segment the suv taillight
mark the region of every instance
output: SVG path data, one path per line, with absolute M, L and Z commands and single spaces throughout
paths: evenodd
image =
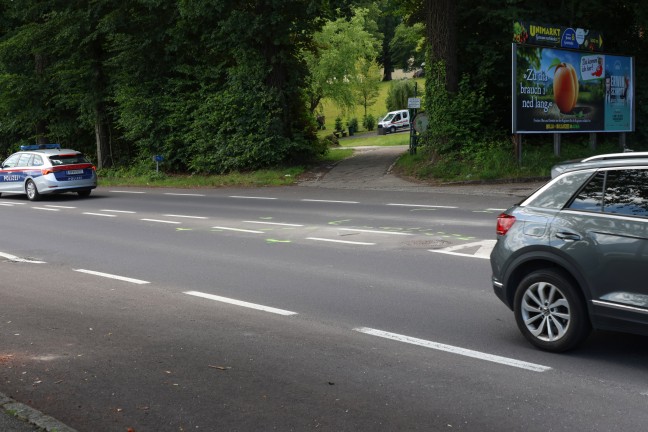
M 497 234 L 502 236 L 506 234 L 513 225 L 517 219 L 513 216 L 505 213 L 501 213 L 497 219 Z

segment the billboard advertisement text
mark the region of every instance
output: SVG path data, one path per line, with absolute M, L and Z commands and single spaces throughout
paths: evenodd
M 586 52 L 578 52 L 552 48 L 513 45 L 513 133 L 604 132 L 629 132 L 634 130 L 634 66 L 632 57 Z

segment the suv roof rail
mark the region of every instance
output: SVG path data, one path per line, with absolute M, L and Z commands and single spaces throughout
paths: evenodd
M 42 150 L 47 149 L 61 149 L 61 145 L 52 143 L 50 144 L 43 144 L 25 145 L 21 145 L 20 148 L 21 151 Z
M 599 160 L 623 159 L 644 158 L 648 158 L 648 152 L 638 152 L 629 151 L 622 153 L 614 153 L 597 155 L 586 158 L 580 162 L 587 162 Z

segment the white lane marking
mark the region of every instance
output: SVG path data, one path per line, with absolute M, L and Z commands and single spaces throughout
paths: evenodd
M 204 197 L 205 195 L 206 194 L 188 193 L 164 193 L 164 195 L 177 196 L 189 196 L 200 197 Z
M 151 282 L 121 276 L 89 270 L 83 269 L 74 269 L 74 271 L 87 274 L 108 278 L 122 281 L 137 284 L 148 284 Z
M 250 199 L 269 200 L 275 200 L 278 198 L 267 197 L 249 196 L 230 196 L 230 198 L 245 199 Z
M 243 301 L 210 294 L 194 291 L 188 291 L 183 293 L 185 294 L 230 304 L 253 309 L 277 314 L 287 316 L 294 315 L 298 314 L 295 312 L 289 311 Z
M 134 194 L 146 194 L 146 192 L 140 191 L 130 191 L 116 190 L 112 190 L 109 192 L 116 193 Z
M 33 260 L 18 257 L 14 255 L 9 254 L 0 252 L 0 257 L 3 257 L 13 262 L 26 263 L 38 264 L 42 264 L 47 263 L 43 261 Z
M 459 256 L 484 259 L 489 259 L 492 250 L 496 243 L 496 240 L 484 240 L 482 241 L 469 243 L 452 246 L 446 248 L 428 251 L 431 252 Z M 469 249 L 477 247 L 476 251 L 472 253 L 466 253 L 458 252 L 456 251 Z
M 103 209 L 99 211 L 105 212 L 118 213 L 130 214 L 134 214 L 137 212 L 131 211 L 117 210 L 107 209 Z
M 394 235 L 404 235 L 406 236 L 413 235 L 412 233 L 398 232 L 385 231 L 373 230 L 364 229 L 344 228 L 339 228 L 339 230 L 348 231 L 358 232 L 371 233 L 381 234 Z
M 300 224 L 282 223 L 275 222 L 255 221 L 243 221 L 241 222 L 247 223 L 258 224 L 273 225 L 280 226 L 297 227 L 301 227 L 305 226 Z
M 27 203 L 19 202 L 13 202 L 3 201 L 2 204 L 17 205 L 24 205 Z
M 32 207 L 32 208 L 37 210 L 54 211 L 60 211 L 60 210 L 55 208 L 39 207 Z
M 228 231 L 242 232 L 249 233 L 261 234 L 265 233 L 263 231 L 249 230 L 244 229 L 232 228 L 219 226 L 215 226 L 211 229 L 216 229 Z
M 6 206 L 13 207 L 14 205 L 15 204 L 4 203 L 0 203 L 0 206 Z
M 116 217 L 116 215 L 108 214 L 97 213 L 89 212 L 84 212 L 81 214 L 94 216 L 109 217 Z
M 408 204 L 399 203 L 390 203 L 385 205 L 390 206 L 396 206 L 409 207 L 430 208 L 451 209 L 455 209 L 459 208 L 455 206 L 431 205 Z
M 327 242 L 346 244 L 359 245 L 375 245 L 376 243 L 361 242 L 347 241 L 330 239 L 311 237 L 305 238 L 308 240 Z
M 45 207 L 53 208 L 66 209 L 76 209 L 77 207 L 70 206 L 52 205 L 45 205 Z
M 176 221 L 172 221 L 153 219 L 144 218 L 139 220 L 143 221 L 159 223 L 172 224 L 179 224 L 181 223 Z
M 490 211 L 505 211 L 508 209 L 502 208 L 488 208 L 485 210 Z
M 205 220 L 203 219 L 208 219 L 207 217 L 199 216 L 181 215 L 170 214 L 166 214 L 163 216 L 168 217 L 182 218 L 195 219 L 200 219 Z
M 333 203 L 352 204 L 357 204 L 360 203 L 356 201 L 352 201 L 332 200 L 328 200 L 308 199 L 303 199 L 300 201 L 305 202 L 312 202 L 329 203 Z
M 522 361 L 505 357 L 490 354 L 435 342 L 370 328 L 362 327 L 353 330 L 366 334 L 401 342 L 464 356 L 528 370 L 536 372 L 545 372 L 551 370 L 551 367 L 541 365 Z

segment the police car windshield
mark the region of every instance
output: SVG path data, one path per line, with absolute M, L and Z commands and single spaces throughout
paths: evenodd
M 395 116 L 395 114 L 391 114 L 387 115 L 384 119 L 384 121 L 391 121 Z
M 85 163 L 88 163 L 87 159 L 81 154 L 75 154 L 71 155 L 60 155 L 50 156 L 49 158 L 53 166 L 65 165 Z

